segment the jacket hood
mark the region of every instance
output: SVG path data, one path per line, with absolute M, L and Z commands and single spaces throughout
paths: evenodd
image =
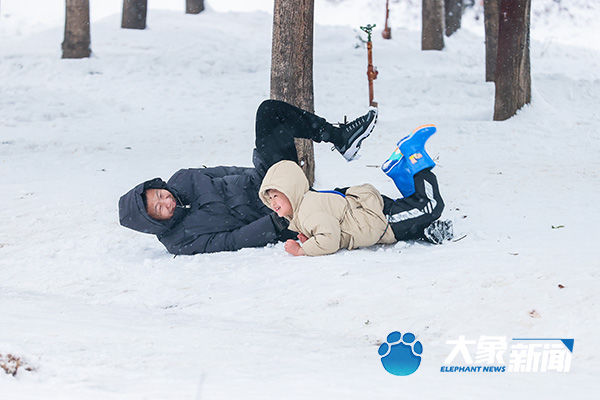
M 154 179 L 141 183 L 136 186 L 120 198 L 119 203 L 119 217 L 121 225 L 140 232 L 158 235 L 170 229 L 176 221 L 180 218 L 180 214 L 184 211 L 180 207 L 176 207 L 174 215 L 168 220 L 159 221 L 154 219 L 147 213 L 142 196 L 145 190 L 151 188 L 159 188 L 169 190 L 177 198 L 176 193 L 168 187 L 166 183 L 160 178 L 154 178 Z
M 259 196 L 263 203 L 268 206 L 270 205 L 269 198 L 266 192 L 271 189 L 275 189 L 285 194 L 291 204 L 293 213 L 295 214 L 301 202 L 303 197 L 309 190 L 309 183 L 303 171 L 295 162 L 285 160 L 277 163 L 269 168 L 264 178 L 259 191 Z

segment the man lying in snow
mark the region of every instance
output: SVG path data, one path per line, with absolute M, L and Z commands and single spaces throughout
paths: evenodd
M 266 207 L 258 197 L 258 191 L 264 176 L 269 167 L 282 160 L 298 161 L 293 138 L 303 138 L 331 143 L 349 162 L 355 157 L 363 140 L 372 132 L 376 122 L 377 110 L 372 108 L 367 114 L 339 127 L 334 126 L 322 118 L 281 101 L 265 100 L 258 108 L 256 118 L 256 136 L 253 160 L 255 168 L 229 167 L 222 166 L 211 168 L 185 169 L 179 170 L 166 182 L 159 178 L 140 183 L 119 199 L 119 215 L 121 225 L 144 233 L 155 234 L 171 254 L 181 255 L 237 250 L 248 247 L 259 247 L 296 236 L 287 229 L 289 222 Z
M 369 246 L 379 243 L 393 243 L 400 240 L 423 239 L 439 244 L 452 238 L 452 221 L 439 221 L 444 205 L 440 195 L 437 180 L 431 170 L 435 164 L 424 149 L 424 143 L 436 130 L 430 125 L 419 128 L 409 136 L 399 142 L 397 149 L 383 165 L 384 172 L 393 179 L 404 197 L 396 200 L 383 196 L 370 184 L 321 192 L 310 189 L 308 181 L 300 167 L 291 161 L 281 161 L 272 166 L 267 172 L 260 189 L 261 200 L 280 216 L 290 220 L 289 228 L 297 232 L 302 246 L 290 238 L 285 245 L 285 250 L 295 256 L 316 256 L 334 253 L 343 248 L 350 249 Z

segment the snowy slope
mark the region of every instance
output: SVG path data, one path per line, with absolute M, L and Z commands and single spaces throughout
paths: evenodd
M 375 62 L 380 72 L 374 90 L 381 114 L 375 134 L 364 143 L 360 159 L 348 164 L 326 145 L 317 145 L 317 188 L 370 182 L 394 197 L 397 191 L 378 168 L 402 136 L 421 123 L 436 123 L 439 131 L 428 143 L 447 205 L 445 217 L 454 219 L 461 241 L 440 246 L 409 242 L 352 251 L 319 258 L 292 258 L 281 245 L 235 252 L 172 258 L 154 238 L 118 226 L 117 198 L 138 182 L 157 176 L 168 177 L 179 168 L 206 165 L 250 165 L 255 107 L 269 95 L 271 19 L 268 2 L 260 2 L 263 11 L 243 12 L 218 9 L 216 5 L 198 16 L 184 15 L 181 10 L 150 9 L 146 32 L 120 30 L 119 1 L 91 2 L 99 17 L 92 26 L 92 59 L 60 60 L 61 17 L 54 7 L 46 26 L 6 23 L 27 20 L 26 14 L 5 15 L 11 7 L 18 12 L 18 2 L 2 0 L 0 34 L 0 187 L 4 203 L 0 216 L 0 355 L 12 352 L 25 358 L 37 371 L 0 376 L 0 392 L 19 399 L 178 399 L 451 398 L 595 398 L 600 356 L 593 338 L 598 326 L 598 223 L 600 124 L 600 52 L 587 42 L 574 45 L 552 39 L 572 30 L 567 22 L 551 32 L 532 31 L 533 102 L 507 122 L 492 122 L 494 87 L 484 81 L 484 53 L 481 23 L 474 20 L 449 40 L 443 52 L 420 52 L 418 24 L 393 26 L 393 41 L 375 40 Z M 439 368 L 450 350 L 445 342 L 461 335 L 476 339 L 481 335 L 576 338 L 571 372 L 491 375 L 441 374 Z M 356 46 L 356 27 L 322 23 L 315 28 L 315 105 L 318 113 L 334 121 L 364 113 L 367 101 L 364 48 Z M 420 369 L 408 378 L 386 374 L 377 355 L 378 344 L 393 330 L 414 332 L 425 348 Z M 357 1 L 316 3 L 342 13 L 358 12 Z

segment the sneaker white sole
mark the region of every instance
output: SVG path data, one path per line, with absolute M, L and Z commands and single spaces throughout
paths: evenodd
M 370 135 L 374 128 L 377 121 L 378 115 L 378 111 L 376 108 L 372 108 L 375 110 L 375 116 L 369 125 L 365 130 L 352 144 L 344 154 L 343 152 L 343 157 L 348 161 L 352 161 L 356 156 L 356 155 L 360 149 L 361 143 Z

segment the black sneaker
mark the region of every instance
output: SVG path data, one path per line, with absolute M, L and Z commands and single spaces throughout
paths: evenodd
M 371 107 L 368 113 L 346 124 L 340 124 L 339 127 L 341 133 L 343 144 L 342 146 L 334 145 L 335 149 L 339 151 L 347 161 L 352 161 L 356 156 L 360 148 L 362 141 L 368 137 L 373 130 L 377 120 L 377 116 L 378 112 L 377 108 Z
M 432 243 L 437 244 L 441 244 L 445 241 L 449 241 L 453 239 L 454 235 L 453 230 L 453 225 L 452 221 L 448 220 L 442 221 L 437 219 L 424 229 L 424 235 L 427 240 Z

